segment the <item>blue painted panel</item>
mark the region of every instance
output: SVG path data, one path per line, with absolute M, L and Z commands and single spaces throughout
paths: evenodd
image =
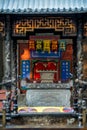
M 28 60 L 22 60 L 21 63 L 21 78 L 23 79 L 28 78 L 29 80 L 30 76 L 30 61 Z
M 46 52 L 42 52 L 38 51 L 40 52 L 32 51 L 31 52 L 31 57 L 34 58 L 60 58 L 61 56 L 61 52 L 53 53 L 55 52 L 49 52 L 51 53 Z
M 68 80 L 70 77 L 70 61 L 61 61 L 61 80 L 64 81 Z

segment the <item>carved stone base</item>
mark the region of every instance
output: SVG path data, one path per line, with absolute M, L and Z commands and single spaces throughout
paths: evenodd
M 65 106 L 69 107 L 70 105 L 70 100 L 71 94 L 70 90 L 66 90 L 62 89 L 64 90 L 56 89 L 41 89 L 35 90 L 37 89 L 33 89 L 31 90 L 27 90 L 26 95 L 26 105 L 31 106 Z
M 72 85 L 73 87 L 73 80 L 72 82 L 64 83 L 48 83 L 50 82 L 46 83 L 26 83 L 22 85 L 21 84 L 21 88 L 25 89 L 24 88 L 23 85 L 24 85 L 26 89 L 35 89 L 33 88 L 37 89 L 35 88 L 39 89 L 43 89 L 41 88 L 48 89 L 48 88 L 53 89 L 51 88 L 55 89 L 60 88 L 61 89 L 65 88 L 63 89 L 69 89 Z

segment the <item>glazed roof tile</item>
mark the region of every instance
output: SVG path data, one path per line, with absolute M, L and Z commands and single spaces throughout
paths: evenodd
M 87 0 L 0 0 L 0 13 L 26 13 L 30 14 L 35 13 L 52 13 L 50 14 L 55 13 L 72 13 L 87 12 Z

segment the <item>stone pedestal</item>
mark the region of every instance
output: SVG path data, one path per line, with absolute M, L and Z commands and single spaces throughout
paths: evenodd
M 69 107 L 70 105 L 70 100 L 71 94 L 70 90 L 63 89 L 59 90 L 61 89 L 29 89 L 31 90 L 27 90 L 26 95 L 26 105 L 33 107 L 34 106 L 64 106 Z
M 53 84 L 54 74 L 54 73 L 57 71 L 39 71 L 41 78 L 41 83 L 44 83 L 49 82 L 47 83 L 52 82 Z

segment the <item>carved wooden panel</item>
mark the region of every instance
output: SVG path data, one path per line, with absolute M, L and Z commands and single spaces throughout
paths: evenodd
M 87 38 L 83 44 L 83 78 L 86 79 L 87 79 Z
M 76 28 L 76 24 L 75 26 L 74 20 L 70 19 L 72 18 L 68 18 L 52 17 L 39 17 L 37 18 L 32 18 L 16 20 L 13 25 L 13 35 L 18 36 L 16 35 L 21 35 L 26 36 L 26 33 L 32 31 L 34 31 L 34 29 L 54 29 L 56 31 L 62 31 L 64 36 L 70 35 L 71 36 L 75 36 L 77 31 Z
M 87 21 L 84 25 L 84 36 L 87 36 Z
M 5 23 L 1 21 L 0 22 L 0 32 L 2 35 L 3 37 L 5 34 Z

